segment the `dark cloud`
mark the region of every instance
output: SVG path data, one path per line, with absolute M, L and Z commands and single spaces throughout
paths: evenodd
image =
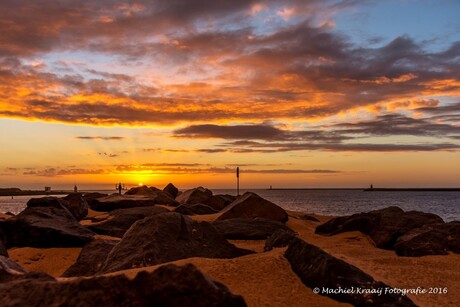
M 196 138 L 212 138 L 235 139 L 268 139 L 275 138 L 283 134 L 281 130 L 269 125 L 246 125 L 224 126 L 209 124 L 203 125 L 195 125 L 173 131 L 175 137 Z

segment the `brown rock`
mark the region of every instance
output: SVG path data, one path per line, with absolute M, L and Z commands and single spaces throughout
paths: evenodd
M 178 196 L 176 197 L 176 201 L 180 203 L 181 204 L 185 204 L 189 205 L 193 204 L 202 203 L 209 198 L 212 197 L 212 191 L 204 188 L 203 187 L 199 187 L 193 189 L 187 190 L 182 193 Z
M 232 294 L 226 286 L 207 277 L 193 265 L 189 264 L 182 267 L 167 265 L 159 268 L 153 272 L 141 272 L 132 280 L 123 275 L 95 277 L 62 282 L 37 280 L 32 279 L 0 284 L 0 300 L 3 307 L 18 306 L 141 306 L 220 306 L 246 306 L 243 298 Z
M 318 294 L 328 296 L 333 299 L 342 302 L 349 303 L 355 306 L 416 306 L 408 297 L 395 294 L 378 294 L 378 289 L 383 289 L 389 286 L 381 282 L 376 281 L 369 275 L 358 268 L 332 256 L 321 249 L 296 238 L 289 246 L 284 255 L 290 263 L 293 270 L 307 287 L 320 289 Z M 349 293 L 345 292 L 333 293 L 325 293 L 323 289 L 368 289 L 376 293 Z
M 145 195 L 122 195 L 114 194 L 104 197 L 93 200 L 90 205 L 92 209 L 96 211 L 111 211 L 116 209 L 137 207 L 154 206 L 155 204 L 159 204 L 177 206 L 177 202 L 169 196 L 165 192 L 159 191 L 152 191 L 152 193 Z
M 81 193 L 72 193 L 63 198 L 63 199 L 67 201 L 66 207 L 78 221 L 82 220 L 83 218 L 87 216 L 89 207 L 87 200 L 83 197 Z
M 280 247 L 284 247 L 288 246 L 296 240 L 296 234 L 290 230 L 289 231 L 284 229 L 278 229 L 267 239 L 264 247 L 264 251 L 269 251 L 273 249 L 274 248 Z
M 243 218 L 234 218 L 236 219 L 218 220 L 211 223 L 218 232 L 223 235 L 226 239 L 235 240 L 262 240 L 266 239 L 271 236 L 274 232 L 280 229 L 291 232 L 293 231 L 283 223 L 271 220 L 260 218 L 251 219 Z
M 169 194 L 172 198 L 176 198 L 178 196 L 179 192 L 179 190 L 171 183 L 170 183 L 162 190 L 165 192 Z
M 207 222 L 196 222 L 185 216 L 178 213 L 171 212 L 151 216 L 137 222 L 127 231 L 122 239 L 114 248 L 110 253 L 106 261 L 101 270 L 101 273 L 111 272 L 138 267 L 149 266 L 171 261 L 193 257 L 222 258 L 232 258 L 252 253 L 251 251 L 240 249 L 229 243 Z
M 224 209 L 222 214 L 217 220 L 222 220 L 236 218 L 254 218 L 258 217 L 266 219 L 278 221 L 284 223 L 288 220 L 288 215 L 285 210 L 269 201 L 262 198 L 254 193 L 248 192 L 238 198 L 228 206 Z

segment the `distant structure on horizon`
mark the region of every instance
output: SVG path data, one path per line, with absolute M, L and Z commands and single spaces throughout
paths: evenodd
M 78 189 L 76 185 L 74 185 L 74 191 L 75 193 L 78 192 Z
M 47 192 L 50 192 L 51 191 L 51 187 L 47 186 L 46 185 L 44 189 L 46 193 Z

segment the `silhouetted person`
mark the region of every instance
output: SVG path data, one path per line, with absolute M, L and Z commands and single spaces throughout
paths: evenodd
M 78 192 L 78 189 L 76 185 L 74 187 L 74 191 L 75 193 Z
M 373 184 L 371 184 L 370 187 L 370 189 L 373 189 Z
M 118 191 L 121 196 L 122 193 L 122 185 L 123 184 L 119 183 L 117 189 L 118 187 Z

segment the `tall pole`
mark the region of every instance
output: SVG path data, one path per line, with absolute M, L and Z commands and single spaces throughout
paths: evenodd
M 237 196 L 241 195 L 239 193 L 239 168 L 238 166 L 236 170 L 237 184 Z

